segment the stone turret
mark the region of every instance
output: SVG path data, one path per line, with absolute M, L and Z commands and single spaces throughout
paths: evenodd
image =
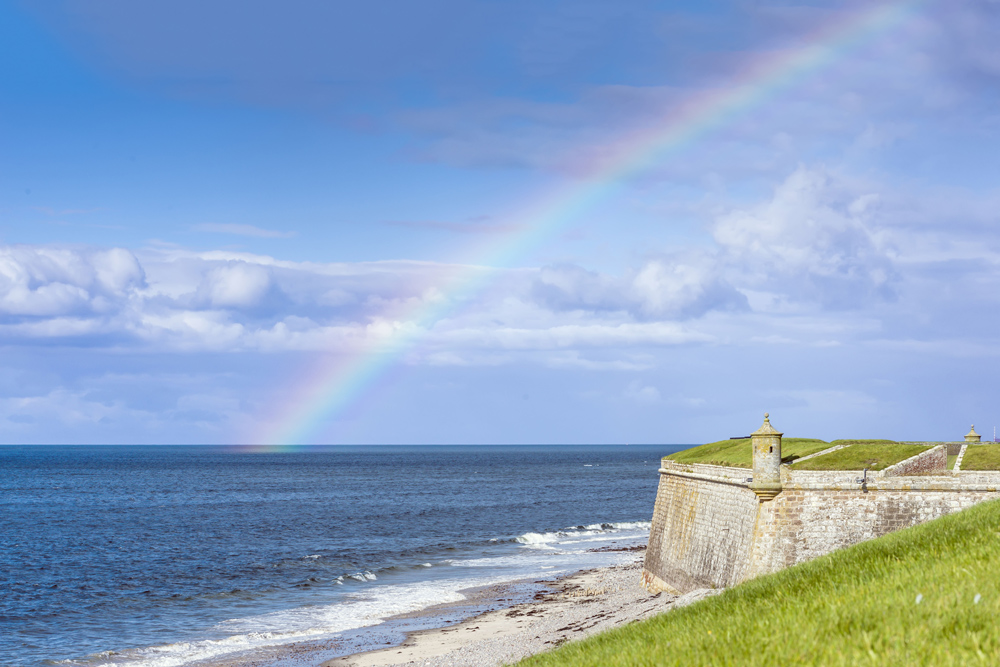
M 769 420 L 769 414 L 765 413 L 764 423 L 758 430 L 751 434 L 753 461 L 753 480 L 750 487 L 762 502 L 770 501 L 781 492 L 782 488 L 780 476 L 781 452 L 781 439 L 783 434 L 774 429 Z
M 965 442 L 981 442 L 981 436 L 977 433 L 976 433 L 974 429 L 974 425 L 971 425 L 969 433 L 965 435 Z

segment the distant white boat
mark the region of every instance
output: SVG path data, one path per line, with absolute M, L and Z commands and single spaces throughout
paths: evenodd
M 592 467 L 592 464 L 583 464 L 585 468 L 586 467 Z

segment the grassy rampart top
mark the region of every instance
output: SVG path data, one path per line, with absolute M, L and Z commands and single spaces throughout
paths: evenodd
M 681 463 L 697 463 L 748 468 L 752 468 L 752 458 L 751 441 L 747 439 L 717 441 L 671 454 L 664 458 Z M 830 447 L 830 443 L 817 439 L 795 438 L 782 438 L 782 461 L 786 463 Z
M 1000 470 L 1000 445 L 990 443 L 981 445 L 971 445 L 967 447 L 961 466 L 961 470 Z
M 830 442 L 813 438 L 781 438 L 781 462 L 791 465 L 793 470 L 882 470 L 927 450 L 939 443 L 899 442 L 892 440 L 834 440 Z M 749 437 L 735 440 L 719 440 L 671 454 L 665 459 L 679 463 L 699 463 L 740 468 L 753 468 L 753 456 Z M 962 470 L 1000 470 L 1000 445 L 984 443 L 969 446 L 962 461 Z M 797 460 L 839 445 L 843 448 L 801 462 Z M 952 469 L 956 456 L 948 456 L 948 470 Z
M 861 470 L 865 468 L 880 470 L 927 450 L 932 445 L 917 443 L 902 443 L 889 440 L 867 439 L 846 439 L 827 442 L 819 439 L 797 438 L 782 438 L 782 462 L 791 465 L 794 470 Z M 751 440 L 747 439 L 729 439 L 706 444 L 671 454 L 664 458 L 679 463 L 696 463 L 747 468 L 752 468 Z M 963 461 L 962 469 L 1000 469 L 1000 446 L 994 454 L 992 449 L 974 453 L 972 465 L 985 466 L 980 468 L 970 467 Z M 835 446 L 842 446 L 841 449 L 797 463 L 797 460 Z
M 831 446 L 838 444 L 849 444 L 845 448 L 807 460 L 792 466 L 796 470 L 859 470 L 866 468 L 878 471 L 916 455 L 931 448 L 927 445 L 907 444 L 884 441 L 834 441 Z
M 731 665 L 771 667 L 778 665 L 957 665 L 1000 664 L 1000 577 L 994 576 L 1000 560 L 1000 541 L 996 533 L 1000 520 L 1000 502 L 994 501 L 842 550 L 735 587 L 698 603 L 604 633 L 522 661 L 521 667 L 685 665 Z

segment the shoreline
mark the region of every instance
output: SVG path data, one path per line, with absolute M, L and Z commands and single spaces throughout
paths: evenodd
M 360 628 L 335 639 L 282 644 L 260 651 L 196 663 L 202 667 L 270 667 L 282 665 L 337 667 L 499 667 L 585 637 L 689 604 L 720 591 L 705 588 L 680 596 L 664 593 L 650 594 L 640 584 L 645 546 L 619 549 L 633 553 L 630 560 L 611 566 L 590 569 L 550 580 L 516 580 L 464 591 L 465 599 L 391 617 L 376 625 Z
M 409 632 L 401 644 L 343 656 L 322 663 L 320 667 L 414 667 L 418 665 L 436 667 L 498 667 L 585 637 L 692 603 L 716 592 L 705 588 L 680 597 L 665 593 L 649 594 L 640 584 L 644 547 L 631 562 L 583 571 L 553 581 L 535 599 L 499 609 L 484 612 L 453 625 Z

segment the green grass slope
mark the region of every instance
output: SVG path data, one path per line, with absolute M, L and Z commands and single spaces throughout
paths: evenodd
M 752 457 L 751 442 L 748 438 L 738 440 L 725 440 L 706 444 L 677 452 L 665 458 L 680 463 L 697 463 L 752 468 Z M 782 438 L 782 460 L 786 463 L 830 447 L 832 445 L 822 440 L 801 438 Z
M 794 465 L 795 470 L 861 470 L 866 467 L 872 470 L 880 470 L 927 450 L 929 446 L 923 445 L 905 444 L 883 441 L 842 441 L 836 444 L 846 444 L 850 442 L 849 446 L 831 453 L 822 455 Z
M 992 444 L 986 445 L 970 445 L 967 449 L 961 465 L 961 470 L 996 470 L 1000 469 L 1000 445 Z
M 1000 502 L 992 502 L 843 550 L 747 583 L 690 606 L 613 630 L 522 661 L 521 667 L 671 665 L 739 665 L 768 667 L 799 665 L 849 666 L 860 665 L 1000 665 Z

